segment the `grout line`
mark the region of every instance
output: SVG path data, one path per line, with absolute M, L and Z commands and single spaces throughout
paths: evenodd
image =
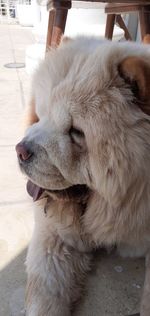
M 16 68 L 15 70 L 17 74 L 18 80 L 19 82 L 20 94 L 22 109 L 26 108 L 25 107 L 25 100 L 23 87 L 19 72 L 20 71 Z M 14 46 L 12 38 L 10 26 L 8 25 L 9 38 L 10 40 L 12 53 L 13 57 L 13 60 L 16 64 L 16 61 L 17 63 L 14 51 Z

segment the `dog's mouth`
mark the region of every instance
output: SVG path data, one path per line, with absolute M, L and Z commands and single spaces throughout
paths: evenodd
M 33 198 L 33 201 L 37 201 L 37 200 L 41 199 L 44 193 L 45 189 L 42 188 L 35 184 L 30 180 L 28 180 L 27 184 L 27 188 L 26 186 L 28 194 Z
M 89 194 L 89 188 L 85 185 L 77 184 L 79 185 L 74 185 L 65 189 L 57 190 L 51 190 L 45 189 L 35 184 L 30 180 L 28 180 L 27 185 L 27 191 L 29 195 L 33 198 L 33 201 L 37 201 L 43 198 L 50 197 L 55 200 L 70 201 L 75 201 L 78 203 L 82 202 L 82 204 L 85 204 L 87 201 Z

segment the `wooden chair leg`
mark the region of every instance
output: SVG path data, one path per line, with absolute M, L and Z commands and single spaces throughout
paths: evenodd
M 51 10 L 49 13 L 48 26 L 47 32 L 46 47 L 46 52 L 48 51 L 51 45 L 52 35 L 53 31 L 53 27 L 55 14 L 55 10 Z
M 116 15 L 114 14 L 107 14 L 106 25 L 105 32 L 105 36 L 106 38 L 111 40 L 113 36 L 113 34 L 115 23 Z
M 145 35 L 148 34 L 150 34 L 150 6 L 145 9 L 143 6 L 140 11 L 139 9 L 139 18 L 141 33 L 141 37 L 143 41 Z
M 53 28 L 51 40 L 51 46 L 53 47 L 57 47 L 60 43 L 63 34 L 64 34 L 66 22 L 67 19 L 68 9 L 56 9 L 55 14 L 53 25 Z
M 118 24 L 121 29 L 123 29 L 125 38 L 127 40 L 132 40 L 132 38 L 128 30 L 122 17 L 122 16 L 117 14 L 116 19 L 116 23 Z

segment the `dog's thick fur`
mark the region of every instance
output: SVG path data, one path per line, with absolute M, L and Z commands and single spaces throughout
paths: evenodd
M 33 97 L 35 110 L 31 111 L 37 122 L 29 128 L 23 141 L 32 152 L 32 158 L 20 163 L 22 169 L 35 184 L 50 191 L 47 203 L 45 198 L 37 202 L 35 213 L 35 227 L 27 258 L 28 283 L 27 288 L 27 316 L 70 316 L 73 304 L 77 301 L 81 294 L 86 274 L 90 268 L 91 260 L 91 250 L 102 245 L 106 246 L 117 245 L 121 255 L 138 256 L 144 256 L 148 254 L 150 245 L 150 103 L 150 55 L 146 46 L 132 43 L 116 43 L 82 38 L 62 44 L 56 51 L 49 52 L 33 79 Z M 63 197 L 66 188 L 81 184 L 88 189 L 88 196 L 85 203 L 67 195 Z M 140 315 L 150 315 L 150 308 L 147 313 L 144 299 Z M 145 298 L 149 290 L 146 283 Z M 43 212 L 46 202 L 46 214 Z M 147 258 L 147 267 L 149 262 Z

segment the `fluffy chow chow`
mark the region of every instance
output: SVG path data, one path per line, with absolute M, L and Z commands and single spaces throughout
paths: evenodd
M 86 274 L 90 268 L 91 256 L 92 249 L 101 246 L 117 245 L 121 254 L 133 256 L 147 256 L 147 271 L 145 283 L 145 290 L 141 307 L 141 315 L 146 316 L 150 315 L 147 298 L 150 291 L 148 282 L 150 265 L 148 253 L 150 245 L 150 100 L 150 56 L 147 46 L 130 43 L 115 43 L 93 39 L 80 38 L 61 45 L 57 50 L 49 52 L 45 60 L 40 66 L 33 79 L 32 98 L 29 119 L 32 124 L 27 130 L 24 138 L 16 147 L 20 168 L 28 177 L 27 190 L 34 200 L 39 200 L 36 204 L 34 233 L 27 256 L 27 267 L 28 279 L 26 300 L 27 316 L 71 316 L 73 304 L 77 301 L 81 294 Z

